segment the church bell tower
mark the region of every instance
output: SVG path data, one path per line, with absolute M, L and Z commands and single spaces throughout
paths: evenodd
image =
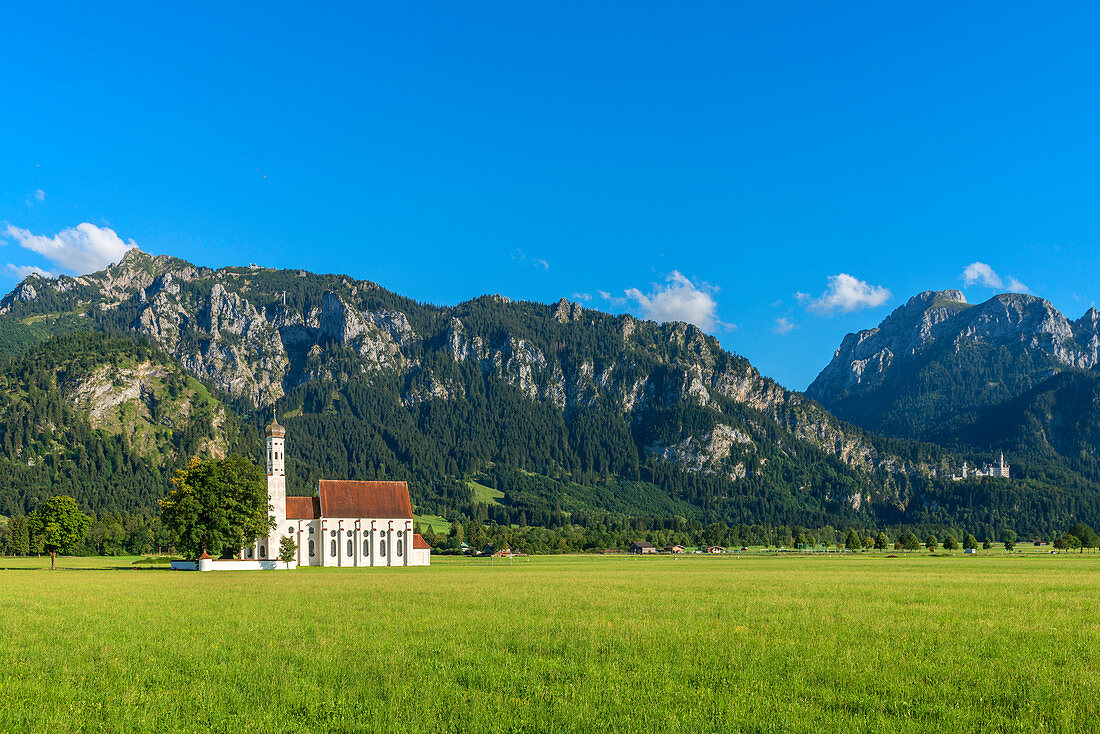
M 279 553 L 278 545 L 281 538 L 287 534 L 285 466 L 285 428 L 279 424 L 273 414 L 273 421 L 265 430 L 267 455 L 266 460 L 267 475 L 268 501 L 271 507 L 270 512 L 276 523 L 275 527 L 267 541 L 266 557 L 270 559 L 277 558 Z

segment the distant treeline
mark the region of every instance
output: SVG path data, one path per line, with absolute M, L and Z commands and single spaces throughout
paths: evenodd
M 83 542 L 74 549 L 74 555 L 89 556 L 95 555 L 116 556 L 171 552 L 174 538 L 158 517 L 151 517 L 118 513 L 105 513 L 97 516 L 92 514 L 92 521 Z M 26 516 L 19 515 L 0 522 L 0 555 L 39 555 L 43 553 L 43 540 L 31 531 Z
M 611 519 L 582 516 L 566 519 L 562 514 L 552 519 L 561 521 L 551 527 L 503 524 L 479 516 L 452 522 L 447 532 L 436 533 L 431 526 L 418 524 L 417 530 L 437 552 L 461 552 L 464 544 L 474 550 L 509 548 L 531 554 L 577 553 L 624 550 L 634 541 L 645 540 L 660 548 L 678 545 L 689 547 L 719 546 L 734 549 L 744 546 L 799 548 L 892 548 L 899 544 L 912 550 L 925 546 L 930 535 L 942 544 L 950 537 L 961 546 L 967 537 L 988 545 L 993 543 L 1046 541 L 1064 548 L 1100 548 L 1100 537 L 1084 524 L 1053 534 L 1020 536 L 1008 527 L 911 526 L 883 528 L 862 525 L 809 528 L 793 525 L 729 525 L 719 522 L 704 523 L 680 517 L 659 519 L 642 517 Z M 174 552 L 173 537 L 158 517 L 108 513 L 93 517 L 85 541 L 74 550 L 74 555 L 137 555 Z M 30 532 L 25 515 L 0 521 L 0 555 L 42 555 L 42 540 Z M 1071 535 L 1079 540 L 1057 543 Z

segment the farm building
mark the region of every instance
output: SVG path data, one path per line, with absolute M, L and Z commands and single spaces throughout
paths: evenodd
M 685 552 L 684 546 L 678 545 L 673 545 L 665 548 L 666 552 L 674 554 L 681 554 Z
M 707 546 L 704 550 L 705 553 L 712 554 L 720 554 L 725 553 L 725 548 L 718 546 Z
M 652 554 L 657 552 L 656 548 L 653 544 L 646 541 L 634 541 L 628 548 L 628 553 L 633 554 Z

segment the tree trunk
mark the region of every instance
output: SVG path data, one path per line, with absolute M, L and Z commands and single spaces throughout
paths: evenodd
M 56 551 L 52 550 L 50 551 L 51 563 L 51 570 L 55 570 L 55 561 Z

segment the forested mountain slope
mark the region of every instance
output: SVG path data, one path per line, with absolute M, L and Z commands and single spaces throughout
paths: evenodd
M 93 332 L 57 337 L 7 362 L 0 372 L 0 515 L 22 514 L 53 494 L 69 494 L 90 510 L 120 512 L 151 512 L 173 472 L 195 454 L 222 455 L 241 438 L 238 422 L 204 386 L 152 346 Z
M 972 419 L 974 412 L 1019 396 L 1064 369 L 1089 369 L 1097 365 L 1100 352 L 1100 313 L 1091 308 L 1080 320 L 1070 322 L 1046 300 L 1029 295 L 1001 294 L 979 305 L 969 305 L 961 292 L 952 290 L 919 294 L 887 317 L 877 328 L 847 335 L 831 361 L 806 392 L 840 417 L 875 432 L 906 438 L 939 438 L 954 424 Z
M 716 341 L 688 324 L 659 324 L 601 313 L 564 301 L 551 306 L 487 296 L 452 307 L 424 305 L 347 276 L 248 268 L 211 269 L 131 250 L 121 263 L 85 277 L 28 278 L 0 303 L 0 346 L 15 353 L 55 332 L 95 332 L 146 341 L 168 362 L 201 381 L 240 431 L 221 443 L 260 455 L 259 429 L 275 410 L 288 429 L 288 480 L 291 493 L 311 494 L 319 477 L 408 478 L 420 512 L 471 513 L 473 497 L 465 480 L 475 477 L 505 493 L 489 510 L 493 520 L 540 522 L 554 514 L 664 516 L 674 515 L 748 523 L 777 522 L 815 526 L 861 518 L 869 522 L 923 522 L 966 515 L 997 523 L 1009 509 L 997 500 L 978 504 L 941 480 L 954 460 L 933 445 L 882 439 L 837 420 L 816 403 L 761 376 L 745 359 L 724 351 Z

